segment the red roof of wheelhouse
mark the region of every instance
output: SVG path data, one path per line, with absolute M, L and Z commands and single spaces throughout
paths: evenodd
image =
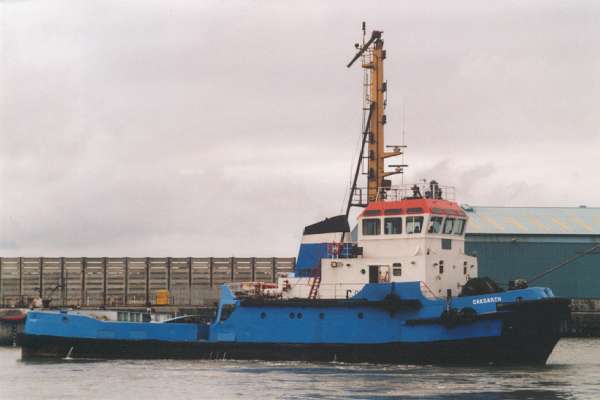
M 407 199 L 395 201 L 381 201 L 371 202 L 361 213 L 359 217 L 383 215 L 421 214 L 452 215 L 466 217 L 465 213 L 457 203 L 442 199 L 431 199 L 419 198 L 417 199 Z

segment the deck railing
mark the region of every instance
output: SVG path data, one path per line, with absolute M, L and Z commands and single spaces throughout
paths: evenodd
M 439 198 L 451 201 L 455 201 L 455 187 L 437 185 L 433 187 L 428 183 L 422 183 L 412 184 L 397 185 L 384 188 L 382 187 L 378 189 L 378 194 L 376 200 L 396 201 L 415 197 L 415 193 L 414 188 L 417 187 L 422 198 Z M 368 202 L 368 188 L 364 187 L 356 187 L 352 194 L 352 203 L 356 205 L 366 205 Z

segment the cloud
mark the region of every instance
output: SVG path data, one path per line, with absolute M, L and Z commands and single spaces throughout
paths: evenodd
M 599 6 L 594 2 L 505 2 L 495 5 L 469 1 L 396 4 L 385 2 L 291 3 L 269 2 L 156 2 L 104 1 L 99 2 L 0 2 L 0 255 L 113 255 L 282 256 L 295 254 L 303 226 L 342 210 L 361 124 L 361 70 L 344 68 L 360 35 L 360 20 L 369 15 L 368 27 L 383 29 L 387 51 L 386 74 L 389 83 L 387 143 L 402 142 L 402 126 L 406 124 L 407 182 L 428 178 L 456 187 L 458 201 L 483 205 L 592 205 L 600 203 L 600 178 L 594 174 L 600 146 L 600 116 L 596 106 L 600 101 Z

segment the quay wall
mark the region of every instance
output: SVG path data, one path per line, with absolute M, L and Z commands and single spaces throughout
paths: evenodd
M 165 289 L 169 291 L 169 304 L 185 306 L 211 305 L 218 297 L 218 286 L 224 283 L 252 281 L 275 282 L 279 276 L 285 276 L 295 269 L 295 258 L 259 257 L 240 258 L 192 257 L 181 258 L 173 257 L 158 258 L 154 257 L 12 257 L 0 257 L 0 307 L 29 307 L 36 297 L 50 301 L 51 306 L 107 307 L 114 306 L 142 306 L 155 304 L 157 292 Z

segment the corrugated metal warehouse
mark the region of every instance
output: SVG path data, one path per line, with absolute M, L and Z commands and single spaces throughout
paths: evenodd
M 600 242 L 600 208 L 518 207 L 483 207 L 462 205 L 468 215 L 466 252 L 477 256 L 479 261 L 479 276 L 489 276 L 498 282 L 506 285 L 510 279 L 531 277 L 589 249 Z M 600 251 L 596 250 L 584 256 L 535 282 L 534 286 L 550 286 L 556 295 L 573 298 L 600 298 Z

